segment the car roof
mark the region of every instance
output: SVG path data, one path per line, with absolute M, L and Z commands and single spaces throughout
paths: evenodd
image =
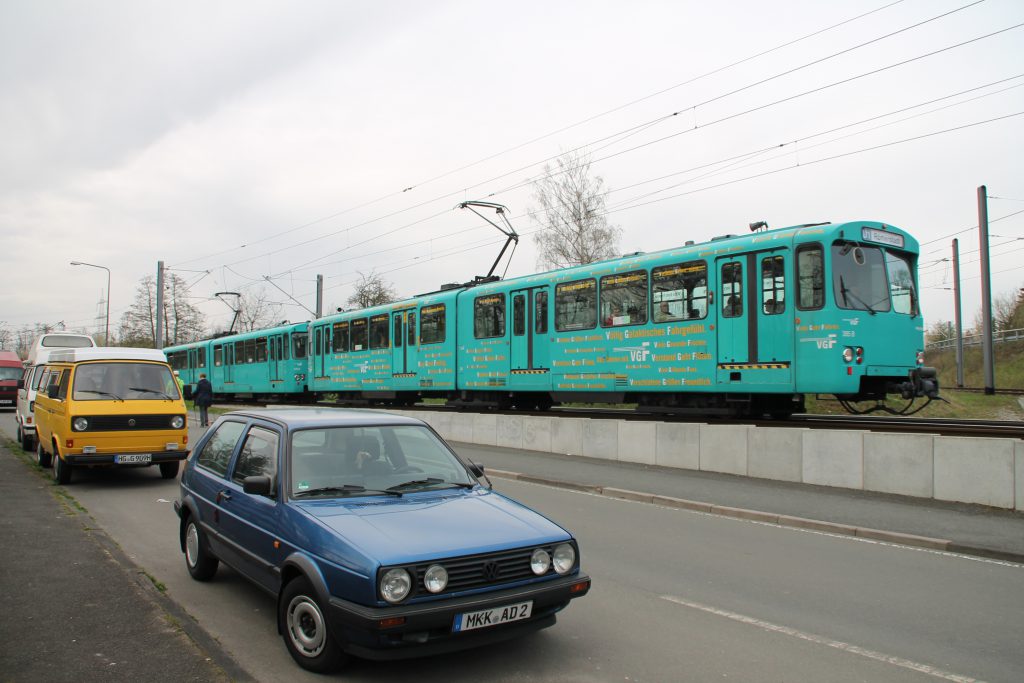
M 406 425 L 425 426 L 424 422 L 415 418 L 400 416 L 380 411 L 324 407 L 307 408 L 303 407 L 273 407 L 244 409 L 227 413 L 222 417 L 248 417 L 275 422 L 290 430 L 310 428 L 378 426 Z

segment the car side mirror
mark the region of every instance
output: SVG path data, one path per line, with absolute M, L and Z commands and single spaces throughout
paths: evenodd
M 24 379 L 18 379 L 16 388 L 20 390 L 24 388 Z
M 191 384 L 185 384 L 183 387 L 183 396 L 185 400 L 193 400 L 193 390 Z
M 483 464 L 478 464 L 470 461 L 469 466 L 470 472 L 476 477 L 483 477 L 485 468 Z
M 59 384 L 50 384 L 47 388 L 47 396 L 52 399 L 58 398 L 59 390 Z
M 243 491 L 248 494 L 260 495 L 268 497 L 272 495 L 272 480 L 270 476 L 266 475 L 255 475 L 246 477 L 243 481 Z

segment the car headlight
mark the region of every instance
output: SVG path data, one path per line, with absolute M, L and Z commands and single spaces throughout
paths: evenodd
M 564 543 L 559 545 L 554 549 L 553 558 L 553 565 L 556 572 L 561 575 L 567 574 L 574 566 L 576 557 L 574 549 L 571 544 Z
M 184 418 L 179 415 L 175 415 L 170 419 L 170 424 L 173 429 L 179 429 L 183 427 L 184 423 Z
M 446 588 L 448 581 L 448 572 L 443 566 L 435 564 L 430 566 L 425 572 L 423 582 L 427 590 L 432 593 L 438 593 L 442 591 Z
M 78 417 L 73 419 L 72 426 L 75 431 L 84 431 L 88 429 L 89 424 L 87 419 L 83 417 Z
M 539 576 L 545 574 L 550 567 L 551 561 L 549 554 L 543 549 L 538 548 L 532 553 L 530 565 L 534 574 Z
M 412 582 L 409 574 L 405 569 L 399 568 L 394 568 L 386 572 L 381 579 L 380 586 L 380 595 L 386 601 L 393 604 L 399 603 L 409 595 L 412 587 Z

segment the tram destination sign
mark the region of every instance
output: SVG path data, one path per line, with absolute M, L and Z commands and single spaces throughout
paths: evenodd
M 865 240 L 880 243 L 899 248 L 904 248 L 904 235 L 893 233 L 877 229 L 864 227 L 862 230 L 862 238 Z

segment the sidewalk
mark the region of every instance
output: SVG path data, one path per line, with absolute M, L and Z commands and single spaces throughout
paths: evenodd
M 461 443 L 452 444 L 461 455 L 484 465 L 493 478 L 508 477 L 589 490 L 616 497 L 649 500 L 651 495 L 668 498 L 652 502 L 807 528 L 811 528 L 1024 563 L 1024 513 L 972 505 L 711 473 Z
M 163 595 L 71 497 L 66 497 L 22 454 L 0 444 L 0 499 L 4 500 L 5 514 L 0 515 L 0 542 L 6 553 L 0 568 L 0 587 L 4 601 L 0 629 L 0 654 L 4 681 L 70 681 L 79 682 L 138 681 L 214 681 L 245 680 L 249 678 L 190 617 Z

